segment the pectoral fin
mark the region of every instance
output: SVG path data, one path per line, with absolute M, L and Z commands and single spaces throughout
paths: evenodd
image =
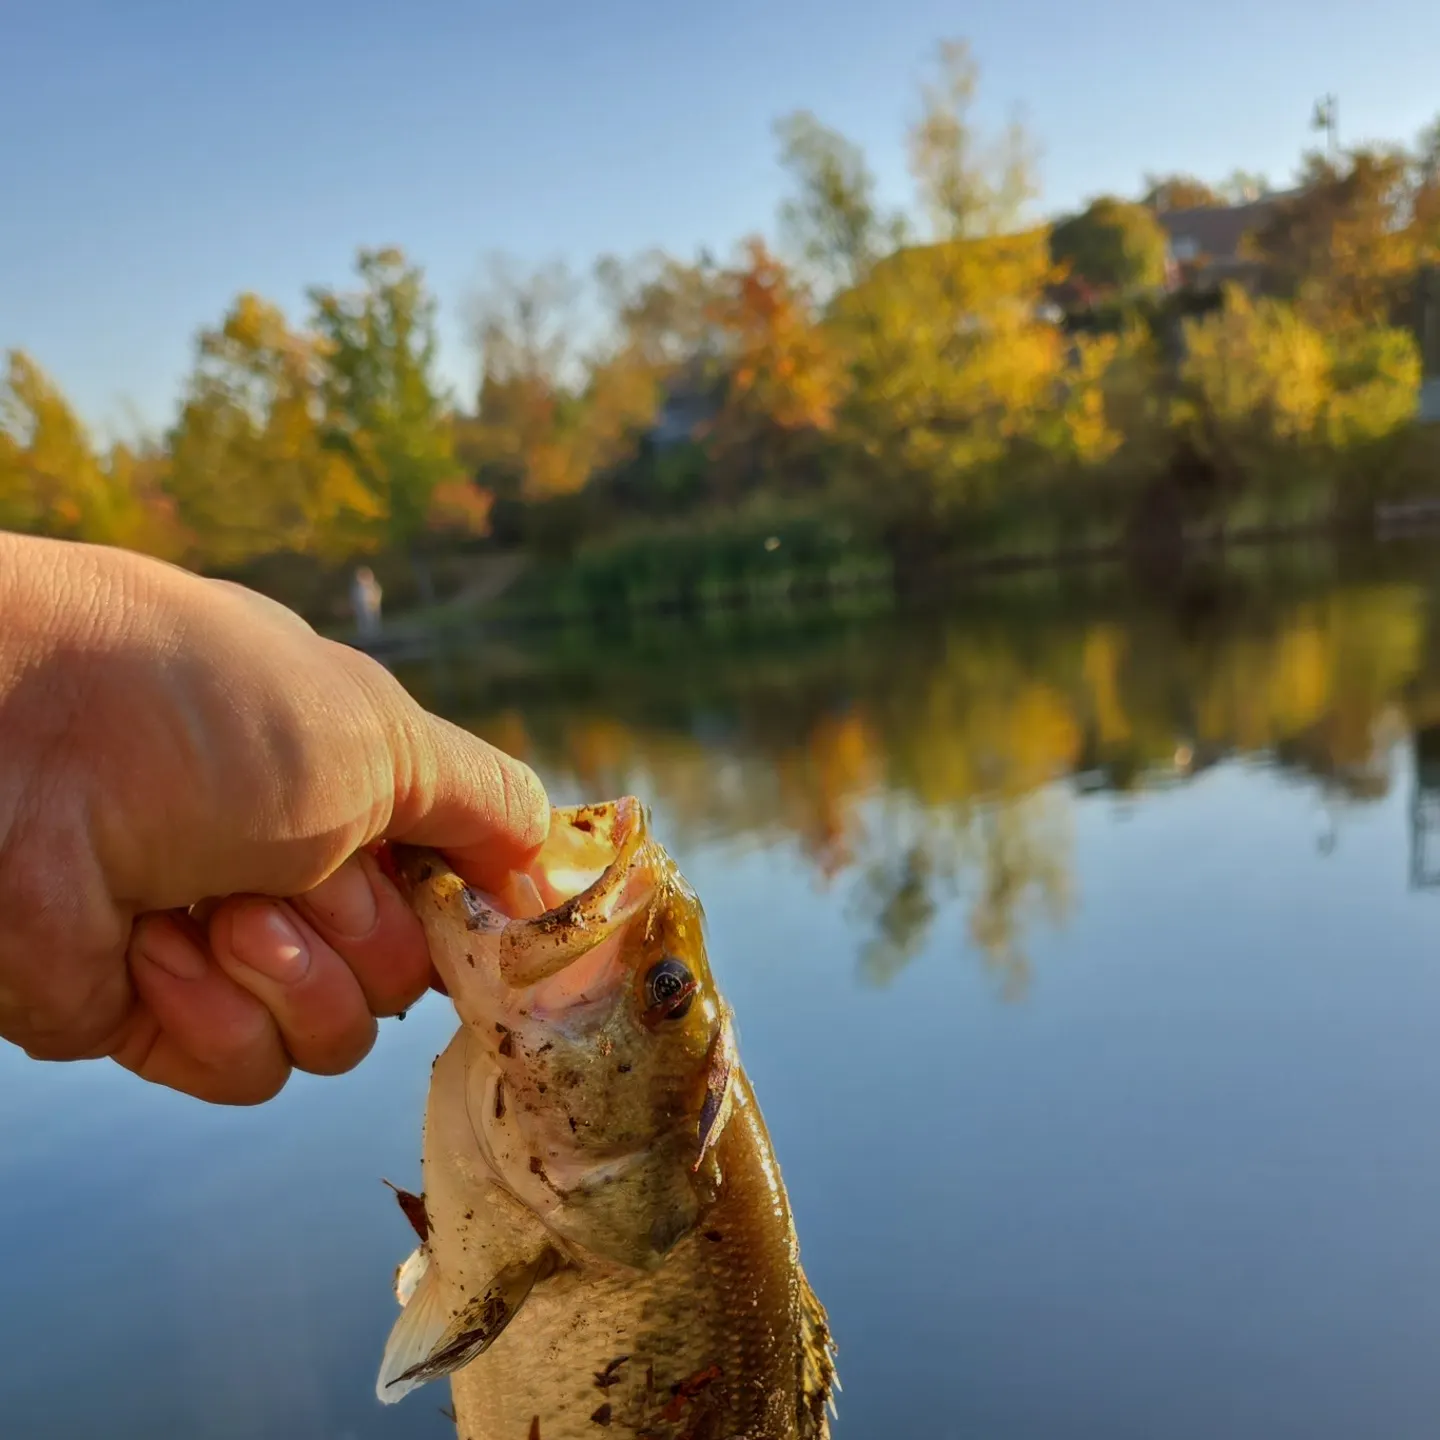
M 447 1317 L 440 1299 L 438 1278 L 427 1249 L 422 1244 L 396 1272 L 396 1295 L 403 1308 L 388 1338 L 383 1355 L 376 1388 L 378 1398 L 386 1405 L 398 1401 L 420 1382 L 404 1383 L 404 1373 L 428 1356 L 446 1330 Z
M 698 1127 L 698 1153 L 692 1169 L 697 1171 L 719 1138 L 729 1120 L 734 1101 L 734 1079 L 737 1057 L 732 1015 L 727 1006 L 722 1016 L 720 1029 L 708 1059 L 706 1079 L 706 1092 Z
M 548 1247 L 539 1257 L 503 1268 L 480 1296 L 468 1303 L 448 1324 L 437 1302 L 429 1309 L 427 1286 L 438 1295 L 433 1268 L 427 1269 L 395 1327 L 386 1350 L 377 1387 L 380 1398 L 389 1404 L 418 1386 L 462 1368 L 490 1346 L 522 1306 L 536 1283 L 554 1273 L 559 1264 L 559 1256 Z M 412 1311 L 424 1301 L 428 1307 L 417 1315 L 413 1324 L 406 1325 Z

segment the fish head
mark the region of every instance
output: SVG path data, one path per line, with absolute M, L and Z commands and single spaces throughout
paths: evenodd
M 397 870 L 427 933 L 432 959 L 467 1031 L 467 1145 L 473 1141 L 494 1178 L 569 1245 L 620 1264 L 652 1269 L 697 1223 L 719 1188 L 715 1143 L 729 1115 L 736 1063 L 731 1015 L 718 992 L 707 956 L 701 903 L 651 832 L 648 812 L 636 799 L 556 810 L 548 840 L 527 870 L 513 873 L 499 894 L 469 887 L 431 852 L 396 849 Z

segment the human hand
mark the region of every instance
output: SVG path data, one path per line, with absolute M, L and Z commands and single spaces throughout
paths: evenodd
M 495 887 L 538 848 L 549 825 L 548 801 L 530 769 L 419 707 L 384 668 L 355 650 L 323 640 L 290 611 L 253 593 L 124 552 L 0 534 L 0 1034 L 39 1059 L 110 1057 L 145 1078 L 218 1103 L 254 1104 L 276 1094 L 293 1068 L 328 1074 L 352 1068 L 374 1044 L 377 1017 L 399 1013 L 421 996 L 433 976 L 421 925 L 366 848 L 383 836 L 440 848 L 470 880 Z

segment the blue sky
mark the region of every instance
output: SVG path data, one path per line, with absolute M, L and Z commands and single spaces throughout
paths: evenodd
M 771 227 L 782 185 L 770 125 L 780 112 L 806 106 L 865 146 L 891 200 L 907 199 L 903 135 L 923 62 L 936 37 L 966 35 L 982 67 L 980 115 L 1000 123 L 1017 104 L 1042 144 L 1046 210 L 1104 190 L 1134 192 L 1143 170 L 1183 169 L 1216 179 L 1238 165 L 1286 180 L 1306 143 L 1311 103 L 1326 90 L 1338 93 L 1342 139 L 1409 138 L 1440 109 L 1440 7 L 1429 0 L 1211 0 L 1211 4 L 1020 0 L 968 8 L 924 0 L 732 0 L 725 6 L 614 0 L 608 3 L 282 0 L 0 0 L 0 345 L 30 349 L 104 435 L 169 421 L 197 327 L 219 317 L 236 291 L 255 288 L 300 315 L 307 283 L 344 281 L 357 244 L 399 243 L 425 267 L 442 305 L 445 378 L 467 396 L 475 380 L 461 316 L 489 251 L 586 264 L 599 252 L 632 253 L 655 243 L 687 255 L 706 242 L 722 253 L 744 232 Z

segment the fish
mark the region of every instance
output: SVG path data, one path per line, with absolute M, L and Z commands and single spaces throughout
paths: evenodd
M 756 1096 L 738 1056 L 734 1015 L 718 990 L 707 956 L 701 903 L 653 833 L 649 811 L 633 795 L 554 811 L 549 836 L 534 862 L 491 895 L 466 884 L 435 851 L 393 846 L 388 863 L 424 927 L 433 962 L 461 1024 L 433 1067 L 424 1117 L 420 1193 L 398 1192 L 419 1243 L 394 1276 L 401 1312 L 385 1345 L 375 1392 L 389 1404 L 445 1376 L 460 1440 L 593 1440 L 611 1433 L 641 1440 L 828 1440 L 838 1381 L 831 1325 L 802 1268 L 792 1210 Z

